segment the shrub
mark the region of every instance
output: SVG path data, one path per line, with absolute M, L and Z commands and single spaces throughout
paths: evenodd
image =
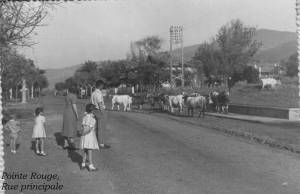
M 245 80 L 249 83 L 257 83 L 259 80 L 259 71 L 253 67 L 252 66 L 248 66 L 244 69 L 243 74 L 243 76 Z

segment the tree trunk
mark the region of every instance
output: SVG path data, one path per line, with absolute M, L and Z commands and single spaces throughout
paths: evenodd
M 33 100 L 34 96 L 34 88 L 32 83 L 31 90 L 31 97 Z
M 12 100 L 13 96 L 13 91 L 11 87 L 9 90 L 9 99 Z
M 17 103 L 18 95 L 18 86 L 16 86 L 15 93 L 15 99 Z
M 22 101 L 20 102 L 25 103 L 26 103 L 26 81 L 23 77 L 22 84 L 22 90 L 21 88 L 22 94 Z

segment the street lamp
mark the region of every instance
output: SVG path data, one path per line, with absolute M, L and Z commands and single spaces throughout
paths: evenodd
M 178 76 L 181 78 L 181 82 L 182 88 L 184 85 L 184 72 L 183 55 L 183 26 L 171 26 L 170 29 L 170 81 L 172 86 L 174 83 L 174 76 L 172 72 L 173 64 L 173 58 L 172 54 L 173 50 L 173 44 L 175 45 L 180 44 L 181 46 L 181 76 Z

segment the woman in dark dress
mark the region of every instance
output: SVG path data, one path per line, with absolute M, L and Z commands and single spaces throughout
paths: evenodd
M 66 148 L 67 146 L 66 144 L 67 142 L 70 148 L 75 148 L 74 143 L 74 139 L 72 138 L 76 137 L 77 129 L 78 114 L 77 109 L 76 102 L 77 104 L 77 99 L 76 95 L 77 89 L 72 87 L 68 89 L 68 93 L 65 98 L 65 107 L 63 117 L 63 124 L 62 135 L 64 138 L 64 146 L 62 147 Z

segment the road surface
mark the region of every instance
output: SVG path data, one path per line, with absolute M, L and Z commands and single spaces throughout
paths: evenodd
M 80 171 L 78 165 L 82 159 L 80 150 L 70 151 L 59 149 L 57 138 L 61 128 L 62 120 L 61 115 L 63 106 L 57 105 L 46 105 L 47 131 L 48 138 L 46 144 L 47 157 L 42 158 L 35 155 L 30 147 L 32 120 L 23 123 L 24 131 L 21 140 L 21 144 L 18 154 L 14 156 L 8 152 L 9 148 L 6 148 L 5 158 L 6 162 L 6 171 L 32 172 L 30 171 L 58 173 L 60 183 L 64 185 L 64 190 L 60 193 L 97 194 L 102 193 L 106 194 L 115 193 L 155 193 L 236 194 L 300 194 L 300 156 L 284 151 L 278 150 L 224 134 L 219 132 L 194 125 L 177 121 L 155 113 L 149 114 L 126 112 L 109 111 L 108 142 L 112 147 L 106 150 L 94 151 L 94 165 L 100 169 L 96 172 Z
M 109 125 L 112 149 L 104 152 L 98 166 L 105 166 L 105 170 L 111 177 L 110 185 L 114 193 L 220 193 L 225 194 L 268 193 L 272 194 L 281 193 L 300 193 L 300 161 L 298 156 L 292 155 L 285 152 L 281 152 L 258 144 L 248 142 L 207 129 L 170 120 L 154 114 L 147 114 L 116 112 L 110 112 L 110 125 Z

